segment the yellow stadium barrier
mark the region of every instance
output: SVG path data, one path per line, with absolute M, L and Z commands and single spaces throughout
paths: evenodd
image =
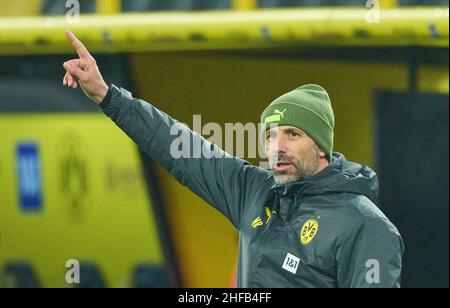
M 379 15 L 379 23 L 373 23 L 370 15 L 372 9 L 325 8 L 317 9 L 283 9 L 273 10 L 170 13 L 138 13 L 114 15 L 81 15 L 79 23 L 68 24 L 66 17 L 0 18 L 0 54 L 66 53 L 73 52 L 62 32 L 70 27 L 82 41 L 94 52 L 126 52 L 135 51 L 229 49 L 313 46 L 434 46 L 449 47 L 449 8 L 438 8 L 406 8 L 380 10 Z

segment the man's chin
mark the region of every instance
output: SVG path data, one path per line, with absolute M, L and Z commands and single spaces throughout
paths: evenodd
M 296 176 L 293 174 L 288 174 L 276 172 L 274 172 L 274 176 L 275 182 L 279 185 L 283 185 L 288 184 L 297 180 Z

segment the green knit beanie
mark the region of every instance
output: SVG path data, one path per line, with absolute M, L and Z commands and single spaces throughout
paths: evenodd
M 261 121 L 265 132 L 272 125 L 288 125 L 298 127 L 308 134 L 316 143 L 320 148 L 326 152 L 329 160 L 331 161 L 333 148 L 334 126 L 334 116 L 330 99 L 325 89 L 317 85 L 309 84 L 300 87 L 279 97 L 268 106 L 263 112 L 261 116 Z

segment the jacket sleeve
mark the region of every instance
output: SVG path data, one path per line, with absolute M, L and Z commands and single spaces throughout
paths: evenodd
M 105 114 L 135 142 L 148 156 L 161 165 L 181 183 L 225 215 L 238 230 L 246 206 L 255 195 L 260 184 L 268 179 L 268 171 L 250 164 L 246 161 L 232 156 L 187 127 L 145 101 L 133 98 L 130 92 L 115 86 L 111 85 L 107 96 L 100 106 Z
M 340 287 L 361 288 L 399 288 L 400 286 L 402 263 L 402 257 L 404 248 L 401 237 L 394 225 L 384 218 L 366 218 L 361 227 L 352 241 L 352 244 L 347 246 L 346 251 L 341 253 L 338 257 L 337 262 L 338 264 L 337 269 L 338 283 Z

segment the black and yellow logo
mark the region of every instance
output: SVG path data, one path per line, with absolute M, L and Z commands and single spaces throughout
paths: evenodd
M 303 245 L 306 245 L 310 243 L 313 239 L 317 233 L 319 229 L 319 225 L 317 221 L 313 219 L 311 219 L 304 223 L 300 232 L 300 240 Z

